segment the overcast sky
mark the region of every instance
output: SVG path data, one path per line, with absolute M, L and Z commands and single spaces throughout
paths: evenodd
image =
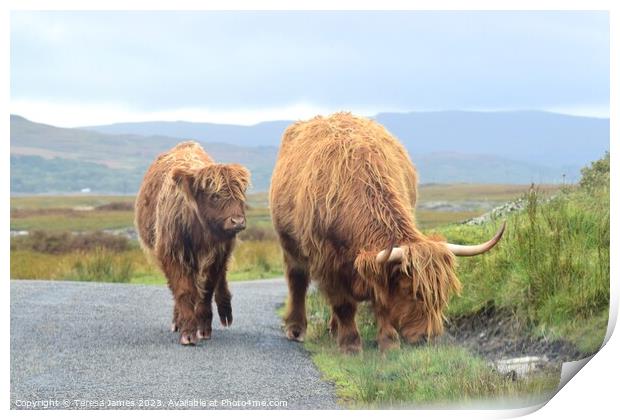
M 126 121 L 161 120 L 190 120 L 249 124 L 264 120 L 303 118 L 342 109 L 369 115 L 382 111 L 539 109 L 582 115 L 609 116 L 609 21 L 607 12 L 471 12 L 11 12 L 11 111 L 34 120 L 64 126 L 75 126 Z

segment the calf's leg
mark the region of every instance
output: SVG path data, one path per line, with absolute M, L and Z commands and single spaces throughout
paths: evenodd
M 225 268 L 215 273 L 215 278 L 217 279 L 217 283 L 215 287 L 215 300 L 220 321 L 223 326 L 227 327 L 231 326 L 233 320 L 231 298 L 232 300 L 232 295 L 230 292 L 226 278 L 226 273 Z
M 199 299 L 199 294 L 193 279 L 188 276 L 171 269 L 167 269 L 165 273 L 175 301 L 174 315 L 174 328 L 180 330 L 180 343 L 184 345 L 192 345 L 197 343 L 197 330 L 198 324 L 195 315 L 195 307 Z
M 212 299 L 214 291 L 213 286 L 214 285 L 208 284 L 203 294 L 202 298 L 198 303 L 195 310 L 195 315 L 198 323 L 197 338 L 207 340 L 211 338 L 212 330 L 212 320 L 213 316 L 212 307 Z

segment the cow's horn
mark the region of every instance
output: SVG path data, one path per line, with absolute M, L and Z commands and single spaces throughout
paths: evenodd
M 388 250 L 380 251 L 377 255 L 376 259 L 377 263 L 392 262 L 397 261 L 401 261 L 403 257 L 403 249 L 400 247 L 394 247 L 391 251 L 389 257 L 386 258 Z
M 504 232 L 506 225 L 506 221 L 504 221 L 500 229 L 496 233 L 493 238 L 486 242 L 481 244 L 475 245 L 461 245 L 446 243 L 449 250 L 456 256 L 475 256 L 486 252 L 493 248 L 497 244 L 501 238 Z
M 476 245 L 462 245 L 447 243 L 446 244 L 449 250 L 456 256 L 475 256 L 486 252 L 493 248 L 500 240 L 505 230 L 506 222 L 504 221 L 501 226 L 492 239 L 484 243 Z M 376 257 L 377 263 L 402 261 L 404 253 L 403 249 L 400 247 L 393 247 L 390 254 L 386 259 L 387 249 L 379 252 Z

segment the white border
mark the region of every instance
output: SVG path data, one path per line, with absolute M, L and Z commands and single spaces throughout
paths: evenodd
M 611 36 L 611 92 L 610 115 L 612 144 L 617 141 L 618 105 L 618 88 L 615 76 L 619 72 L 617 42 L 612 36 L 618 34 L 620 8 L 618 2 L 597 0 L 587 1 L 548 0 L 498 1 L 440 1 L 430 2 L 397 0 L 342 2 L 321 0 L 292 2 L 288 1 L 265 0 L 260 2 L 248 1 L 211 2 L 180 0 L 174 2 L 158 0 L 144 1 L 114 0 L 103 1 L 97 0 L 87 1 L 67 0 L 63 1 L 26 0 L 3 2 L 0 17 L 1 44 L 5 61 L 1 68 L 2 76 L 0 91 L 4 116 L 0 121 L 5 159 L 5 164 L 1 166 L 5 204 L 1 210 L 6 224 L 9 219 L 9 133 L 9 101 L 10 97 L 9 58 L 9 10 L 140 10 L 144 9 L 161 10 L 197 10 L 201 9 L 224 10 L 275 10 L 279 9 L 302 10 L 335 10 L 346 9 L 369 10 L 392 9 L 449 10 L 610 10 Z M 619 363 L 617 357 L 620 348 L 617 337 L 612 336 L 600 353 L 544 407 L 532 414 L 532 418 L 600 418 L 609 418 L 611 413 L 617 413 Z M 2 349 L 3 369 L 3 390 L 0 394 L 2 407 L 8 411 L 10 390 L 9 375 L 9 320 L 10 316 L 8 247 L 10 235 L 5 231 L 2 253 L 5 276 L 2 288 L 4 320 L 1 333 L 7 341 Z M 485 410 L 463 411 L 442 410 L 428 411 L 393 411 L 388 415 L 410 419 L 412 415 L 427 418 L 440 418 L 451 417 L 480 419 L 512 417 L 527 414 L 526 410 Z M 87 416 L 107 418 L 111 415 L 125 417 L 136 413 L 83 412 L 34 412 L 12 411 L 8 414 L 13 417 L 38 418 L 44 415 L 53 418 L 74 418 Z M 613 258 L 616 253 L 615 239 L 617 231 L 617 221 L 612 216 L 611 225 L 612 236 L 611 251 L 611 288 L 612 304 L 608 339 L 617 318 L 618 290 L 616 263 Z M 615 150 L 612 150 L 612 196 L 611 213 L 616 215 L 617 201 Z M 339 417 L 371 418 L 377 415 L 377 411 L 347 411 L 335 413 Z M 249 415 L 260 418 L 287 418 L 293 413 L 283 412 L 252 411 Z M 198 414 L 192 411 L 173 415 L 223 417 L 233 415 L 223 411 Z M 331 412 L 310 412 L 295 412 L 298 417 L 332 416 Z M 151 412 L 146 415 L 161 418 L 171 416 L 166 412 Z

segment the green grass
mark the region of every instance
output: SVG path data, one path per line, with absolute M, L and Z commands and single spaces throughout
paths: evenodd
M 436 201 L 465 201 L 469 200 L 499 202 L 498 203 L 509 201 L 521 196 L 528 191 L 530 185 L 502 184 L 422 184 L 419 188 L 419 202 Z M 537 186 L 542 194 L 549 195 L 558 192 L 562 186 L 551 184 L 545 184 Z
M 11 209 L 26 209 L 33 210 L 59 208 L 70 209 L 77 207 L 95 207 L 116 202 L 133 203 L 136 197 L 132 195 L 100 195 L 79 194 L 75 195 L 42 195 L 20 196 L 14 196 L 10 198 L 10 203 Z M 247 195 L 247 202 L 250 207 L 261 208 L 266 208 L 268 200 L 267 193 L 252 193 Z
M 11 250 L 10 257 L 11 278 L 18 279 L 77 280 L 88 281 L 123 282 L 145 284 L 166 284 L 166 279 L 156 266 L 148 261 L 142 250 L 135 244 L 130 250 L 116 251 L 98 249 L 87 251 L 77 251 L 55 254 L 21 249 Z M 228 273 L 228 280 L 233 281 L 279 277 L 283 275 L 281 253 L 278 243 L 273 241 L 240 241 L 234 251 Z
M 418 210 L 415 214 L 417 225 L 422 229 L 428 229 L 448 224 L 461 222 L 481 215 L 485 211 L 442 211 Z
M 107 229 L 115 229 L 132 228 L 134 224 L 134 212 L 130 210 L 117 210 L 97 209 L 98 206 L 113 203 L 133 203 L 134 197 L 120 196 L 40 196 L 33 197 L 17 197 L 11 198 L 11 211 L 10 230 L 19 230 L 80 231 L 91 231 Z M 255 228 L 272 229 L 270 214 L 268 208 L 251 206 L 247 212 L 248 226 Z M 251 195 L 249 201 L 253 203 L 256 202 Z
M 335 383 L 340 403 L 351 408 L 407 408 L 422 407 L 430 404 L 437 405 L 476 403 L 481 400 L 502 398 L 511 399 L 543 398 L 555 390 L 559 382 L 559 371 L 555 370 L 541 372 L 526 379 L 513 380 L 491 368 L 486 361 L 457 346 L 433 343 L 417 347 L 403 345 L 401 349 L 383 354 L 378 351 L 375 341 L 376 329 L 371 311 L 367 305 L 361 305 L 357 318 L 364 349 L 361 354 L 352 356 L 340 354 L 334 339 L 327 334 L 329 311 L 322 297 L 313 292 L 308 299 L 309 327 L 305 345 L 325 379 Z
M 85 194 L 83 195 L 44 195 L 22 196 L 15 196 L 10 198 L 10 203 L 11 209 L 25 209 L 32 210 L 58 208 L 69 209 L 77 207 L 94 207 L 115 202 L 121 202 L 134 203 L 135 196 L 90 195 Z
M 38 214 L 30 214 L 25 217 L 12 217 L 10 225 L 11 230 L 39 230 L 62 231 L 90 231 L 106 229 L 120 229 L 133 226 L 133 211 L 102 211 L 98 210 L 82 211 L 67 210 Z

